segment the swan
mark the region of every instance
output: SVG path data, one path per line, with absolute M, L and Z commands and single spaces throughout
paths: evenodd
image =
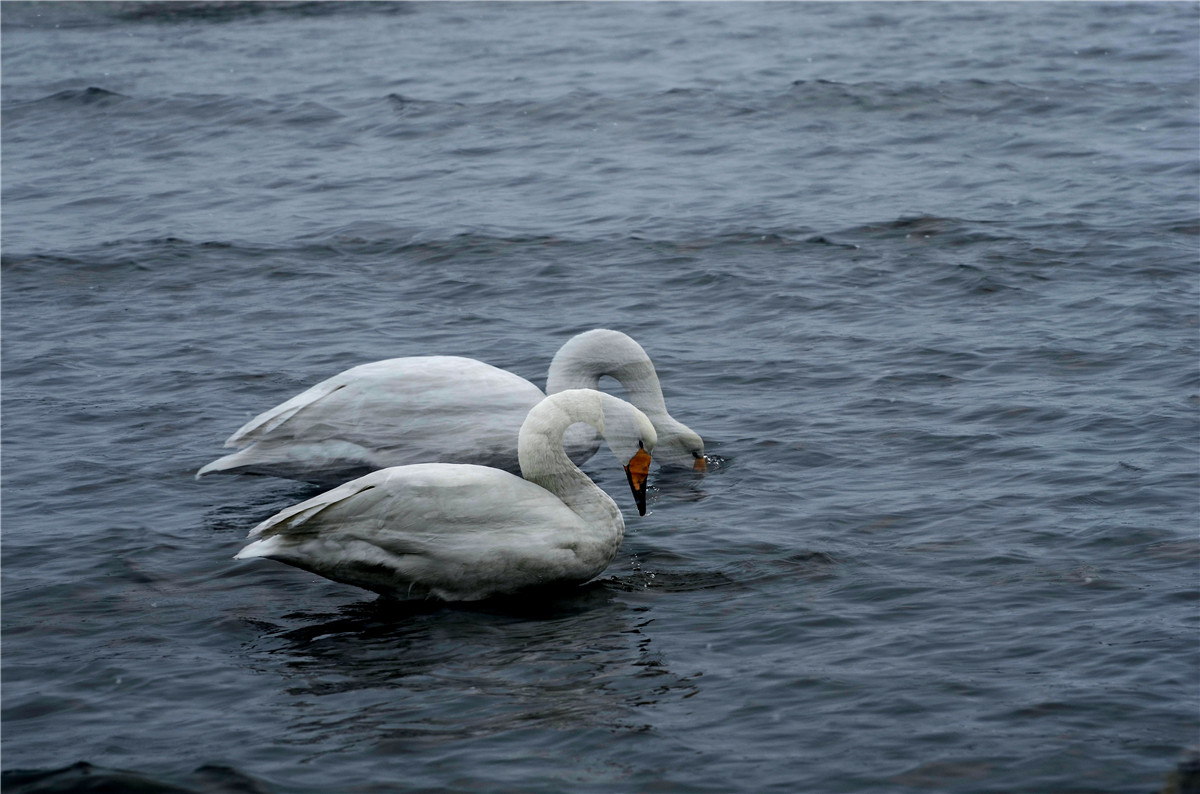
M 469 358 L 441 356 L 395 358 L 359 365 L 332 377 L 248 421 L 224 443 L 239 450 L 201 467 L 196 478 L 211 473 L 253 473 L 335 485 L 372 470 L 420 462 L 473 463 L 519 473 L 517 434 L 529 410 L 547 395 L 575 388 L 598 389 L 601 376 L 611 376 L 623 385 L 631 403 L 651 418 L 659 439 L 655 460 L 661 465 L 706 470 L 702 437 L 669 415 L 653 363 L 640 345 L 622 332 L 597 328 L 569 339 L 551 360 L 545 392 L 518 375 Z M 599 447 L 599 437 L 582 425 L 566 432 L 567 453 L 577 465 L 590 458 Z
M 656 439 L 656 430 L 645 414 L 617 397 L 585 389 L 562 391 L 544 399 L 529 412 L 520 429 L 518 454 L 523 478 L 499 469 L 472 464 L 422 463 L 377 470 L 282 511 L 250 530 L 251 541 L 234 558 L 269 557 L 328 578 L 393 597 L 430 596 L 450 601 L 477 600 L 539 586 L 584 583 L 608 568 L 624 537 L 624 523 L 618 505 L 569 460 L 564 447 L 564 433 L 573 423 L 586 422 L 603 435 L 612 451 L 623 464 L 640 514 L 645 515 L 646 478 Z

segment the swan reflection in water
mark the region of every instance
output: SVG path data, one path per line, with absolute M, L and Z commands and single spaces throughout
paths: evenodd
M 539 729 L 568 732 L 590 729 L 638 732 L 646 721 L 637 711 L 657 703 L 690 697 L 698 691 L 697 677 L 677 676 L 654 648 L 649 607 L 628 604 L 629 593 L 606 582 L 596 582 L 569 590 L 459 604 L 381 599 L 348 605 L 331 614 L 299 613 L 286 616 L 277 627 L 256 624 L 262 635 L 246 649 L 250 667 L 279 681 L 279 692 L 266 699 L 278 704 L 285 743 L 307 746 L 314 755 L 351 749 L 385 753 L 393 743 L 444 743 Z

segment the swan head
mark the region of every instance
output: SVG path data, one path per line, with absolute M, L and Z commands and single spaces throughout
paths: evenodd
M 603 421 L 600 430 L 610 449 L 623 465 L 640 515 L 645 515 L 646 505 L 646 485 L 652 451 L 656 448 L 658 437 L 654 425 L 642 411 L 627 402 L 600 392 Z
M 706 472 L 707 465 L 702 438 L 688 427 L 669 417 L 665 420 L 660 420 L 658 426 L 658 443 L 654 453 L 655 461 L 664 467 L 689 468 L 698 472 Z

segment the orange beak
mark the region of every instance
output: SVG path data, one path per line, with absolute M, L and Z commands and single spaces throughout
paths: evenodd
M 645 516 L 646 500 L 646 481 L 652 456 L 643 449 L 639 449 L 630 461 L 624 468 L 638 508 L 639 514 Z
M 695 458 L 693 469 L 696 472 L 702 472 L 706 471 L 706 458 L 703 456 L 699 456 Z

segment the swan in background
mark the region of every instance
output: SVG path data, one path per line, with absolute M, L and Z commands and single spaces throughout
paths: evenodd
M 564 447 L 564 433 L 571 425 L 583 421 L 596 429 L 625 468 L 640 515 L 645 513 L 646 478 L 657 433 L 644 413 L 618 398 L 592 390 L 568 390 L 547 397 L 529 412 L 519 431 L 519 460 L 523 478 L 499 469 L 470 464 L 425 463 L 380 469 L 285 510 L 251 529 L 252 540 L 234 558 L 269 557 L 325 577 L 394 597 L 431 596 L 452 601 L 476 600 L 539 586 L 584 583 L 604 571 L 614 558 L 624 536 L 624 522 L 617 504 L 568 459 Z
M 224 443 L 239 450 L 201 467 L 196 477 L 211 473 L 245 473 L 273 475 L 333 486 L 371 470 L 420 462 L 473 463 L 519 473 L 518 434 L 528 411 L 546 396 L 536 385 L 514 374 L 472 359 L 449 356 L 392 358 L 353 367 L 320 383 L 249 421 Z M 618 331 L 597 329 L 574 336 L 555 355 L 548 370 L 547 395 L 577 388 L 597 389 L 602 376 L 611 376 L 622 384 L 631 403 L 649 417 L 659 437 L 656 460 L 661 465 L 706 470 L 702 437 L 669 415 L 654 365 L 638 342 Z M 566 432 L 566 452 L 577 465 L 591 457 L 599 447 L 599 436 L 582 425 Z

